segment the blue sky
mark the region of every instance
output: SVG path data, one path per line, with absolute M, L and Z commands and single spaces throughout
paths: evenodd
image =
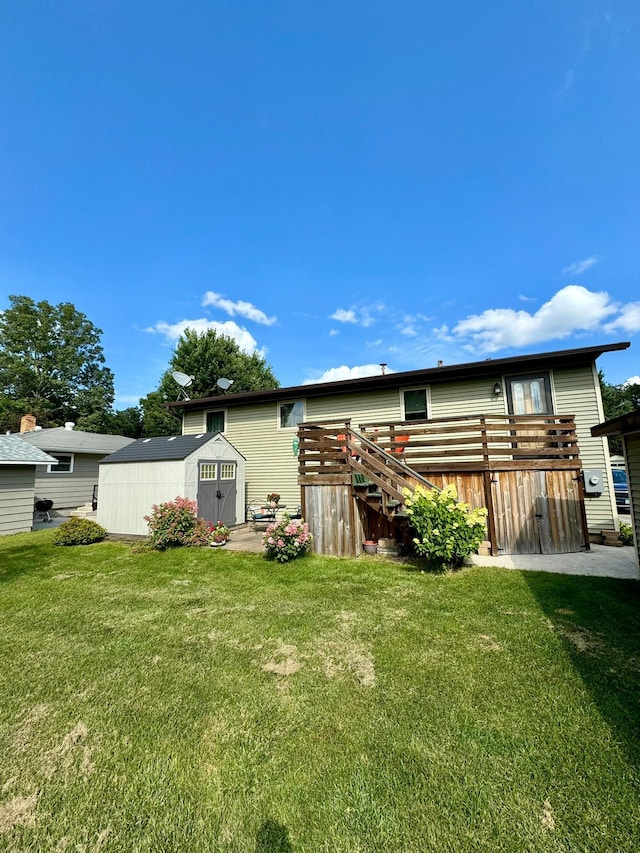
M 283 386 L 378 372 L 380 361 L 401 370 L 626 340 L 633 346 L 598 361 L 610 382 L 640 376 L 640 4 L 635 0 L 448 0 L 411 2 L 271 0 L 165 2 L 161 0 L 4 0 L 0 6 L 0 311 L 12 293 L 55 302 L 70 301 L 101 329 L 107 365 L 115 372 L 118 408 L 132 404 L 156 386 L 182 328 L 210 326 L 263 353 Z

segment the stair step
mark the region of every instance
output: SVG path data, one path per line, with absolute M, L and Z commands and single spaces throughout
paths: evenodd
M 409 517 L 409 514 L 405 511 L 399 511 L 394 514 L 394 518 L 397 519 L 404 519 Z
M 355 488 L 367 488 L 373 485 L 373 482 L 366 477 L 366 475 L 359 473 L 354 473 L 352 476 L 352 483 Z
M 396 500 L 388 500 L 387 503 L 387 508 L 392 509 L 394 509 L 400 506 L 401 502 Z
M 382 493 L 380 492 L 368 492 L 366 496 L 367 499 L 372 499 L 376 500 L 382 498 Z

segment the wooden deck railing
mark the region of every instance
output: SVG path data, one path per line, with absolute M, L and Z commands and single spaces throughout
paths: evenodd
M 580 468 L 580 463 L 574 415 L 476 415 L 417 422 L 380 422 L 360 424 L 355 432 L 349 420 L 325 421 L 320 424 L 301 424 L 299 428 L 299 475 L 342 473 L 346 461 L 356 470 L 377 449 L 385 454 L 384 465 L 388 468 L 391 461 L 423 473 L 448 471 L 559 468 Z

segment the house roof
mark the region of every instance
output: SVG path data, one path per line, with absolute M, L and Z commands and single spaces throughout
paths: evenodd
M 37 430 L 18 434 L 21 439 L 33 446 L 49 452 L 83 453 L 92 454 L 110 454 L 135 440 L 119 435 L 112 435 L 86 432 L 62 427 L 53 428 Z
M 542 369 L 578 367 L 591 364 L 603 353 L 627 349 L 630 345 L 629 341 L 596 346 L 472 362 L 418 370 L 392 373 L 346 380 L 206 397 L 185 401 L 167 402 L 166 407 L 187 410 L 200 409 L 214 406 L 227 408 L 249 404 L 300 398 L 310 398 L 375 390 L 377 391 L 402 387 L 440 383 L 473 378 L 491 377 Z
M 0 438 L 0 465 L 34 465 L 57 464 L 57 460 L 50 456 L 39 448 L 34 447 L 23 441 L 18 436 L 10 435 L 2 435 Z
M 595 436 L 624 435 L 640 431 L 640 410 L 636 410 L 623 416 L 613 419 L 592 427 L 591 434 Z
M 184 459 L 214 438 L 213 432 L 194 435 L 168 436 L 139 439 L 118 450 L 101 460 L 100 464 L 105 464 L 148 461 L 175 461 Z

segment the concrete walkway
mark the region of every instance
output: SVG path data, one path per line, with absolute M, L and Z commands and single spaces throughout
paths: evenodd
M 473 565 L 484 566 L 497 566 L 512 569 L 538 571 L 564 574 L 609 577 L 623 579 L 640 579 L 640 574 L 634 548 L 629 546 L 617 547 L 598 545 L 591 545 L 591 550 L 577 553 L 554 555 L 508 555 L 492 557 L 474 555 L 469 559 Z

